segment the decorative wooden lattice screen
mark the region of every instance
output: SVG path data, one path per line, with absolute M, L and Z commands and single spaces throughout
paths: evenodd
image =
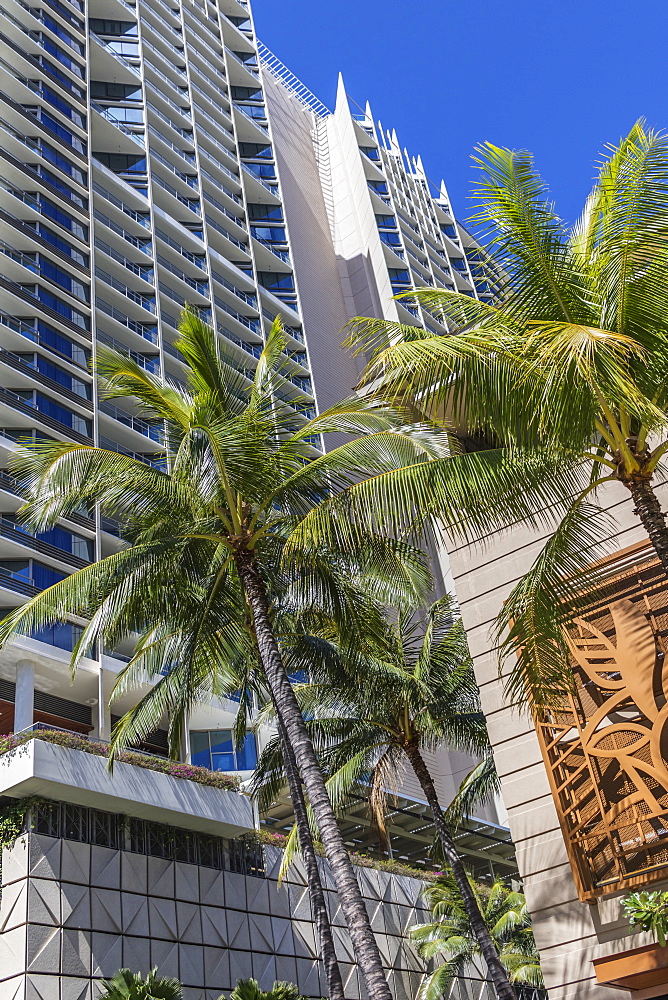
M 535 720 L 580 898 L 592 900 L 598 895 L 668 877 L 668 662 L 668 580 L 655 559 L 636 555 L 632 565 L 611 564 L 604 597 L 566 630 L 576 679 L 576 691 Z

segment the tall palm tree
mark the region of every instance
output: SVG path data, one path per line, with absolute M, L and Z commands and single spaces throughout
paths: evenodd
M 475 196 L 478 210 L 474 217 L 484 249 L 477 268 L 493 278 L 494 298 L 485 302 L 439 288 L 408 292 L 446 323 L 453 336 L 437 337 L 409 326 L 363 319 L 356 321 L 350 342 L 375 353 L 365 377 L 387 398 L 417 398 L 422 409 L 460 430 L 460 446 L 477 454 L 460 456 L 479 503 L 473 502 L 472 517 L 483 534 L 513 522 L 520 494 L 530 525 L 558 525 L 545 549 L 506 603 L 499 625 L 510 630 L 504 648 L 516 655 L 508 692 L 538 701 L 568 682 L 560 602 L 572 611 L 577 597 L 593 579 L 587 572 L 595 546 L 604 546 L 613 528 L 597 502 L 612 483 L 625 488 L 663 568 L 668 572 L 668 530 L 655 487 L 665 479 L 668 445 L 668 138 L 638 122 L 600 165 L 596 182 L 578 222 L 569 229 L 556 213 L 529 154 L 484 144 L 474 161 L 482 173 Z M 481 470 L 505 467 L 504 483 L 497 489 Z M 486 524 L 481 525 L 479 499 L 487 493 Z M 515 468 L 515 489 L 508 489 L 511 468 Z M 462 504 L 462 522 L 467 525 L 467 508 Z
M 485 968 L 479 964 L 480 950 L 456 881 L 449 873 L 440 878 L 425 890 L 424 896 L 432 912 L 433 921 L 411 928 L 410 936 L 422 957 L 426 959 L 441 958 L 442 962 L 425 980 L 420 988 L 419 1000 L 439 1000 L 450 995 L 450 988 L 457 976 L 465 976 L 472 966 L 483 980 L 487 978 Z M 543 981 L 538 954 L 531 928 L 531 920 L 523 894 L 509 889 L 498 879 L 490 886 L 479 884 L 469 877 L 470 888 L 477 900 L 485 923 L 499 951 L 500 959 L 514 985 L 542 987 Z
M 370 801 L 377 829 L 383 833 L 387 791 L 407 764 L 415 773 L 431 811 L 439 847 L 458 885 L 470 923 L 499 998 L 515 996 L 482 915 L 442 809 L 424 753 L 444 743 L 462 751 L 487 755 L 489 746 L 464 631 L 450 596 L 435 602 L 425 615 L 417 613 L 414 607 L 398 608 L 394 615 L 381 618 L 370 608 L 361 609 L 361 620 L 370 622 L 366 634 L 350 637 L 337 631 L 319 638 L 321 666 L 314 650 L 306 654 L 314 669 L 314 680 L 297 688 L 320 759 L 329 775 L 327 786 L 335 808 L 344 803 L 353 787 L 370 775 Z M 255 781 L 260 787 L 265 769 L 273 777 L 276 769 L 275 754 L 270 746 L 260 765 Z
M 143 665 L 155 673 L 166 668 L 169 683 L 161 688 L 173 743 L 179 739 L 184 716 L 205 683 L 215 694 L 225 665 L 249 639 L 238 615 L 240 599 L 248 606 L 256 649 L 270 694 L 287 733 L 326 852 L 358 962 L 369 994 L 380 1000 L 391 998 L 364 902 L 326 791 L 324 780 L 280 652 L 272 621 L 272 574 L 279 565 L 290 565 L 295 588 L 322 590 L 331 576 L 331 559 L 356 557 L 379 582 L 399 579 L 419 593 L 427 575 L 423 563 L 399 537 L 431 491 L 431 466 L 442 458 L 444 442 L 423 426 L 406 426 L 403 416 L 370 400 L 347 400 L 309 421 L 299 416 L 283 370 L 285 342 L 279 323 L 270 331 L 250 389 L 213 331 L 192 312 L 185 313 L 177 345 L 188 365 L 186 387 L 143 370 L 127 357 L 99 348 L 97 366 L 107 396 L 133 396 L 145 417 L 165 426 L 165 469 L 99 448 L 47 441 L 26 448 L 16 468 L 31 490 L 24 514 L 33 527 L 44 527 L 80 505 L 97 504 L 102 512 L 123 520 L 128 547 L 67 577 L 10 614 L 0 623 L 0 643 L 12 635 L 76 613 L 90 620 L 73 655 L 74 666 L 93 641 L 115 645 L 121 637 L 138 631 Z M 319 458 L 313 450 L 314 435 L 345 433 L 345 443 Z M 140 711 L 133 717 L 138 734 L 150 731 L 154 712 Z M 216 674 L 212 678 L 207 649 L 216 657 Z M 147 615 L 155 615 L 154 632 L 147 624 Z M 201 612 L 193 628 L 193 605 Z M 190 586 L 193 597 L 179 604 Z

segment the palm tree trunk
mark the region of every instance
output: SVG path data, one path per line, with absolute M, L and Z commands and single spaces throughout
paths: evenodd
M 294 754 L 290 744 L 287 732 L 280 716 L 277 713 L 277 725 L 283 752 L 285 770 L 297 828 L 300 848 L 304 862 L 317 936 L 320 944 L 321 958 L 325 971 L 329 1000 L 345 1000 L 344 988 L 340 970 L 336 956 L 334 941 L 307 813 L 306 804 Z
M 377 943 L 373 934 L 365 904 L 329 798 L 315 752 L 273 633 L 266 588 L 253 552 L 243 548 L 235 554 L 235 563 L 253 615 L 258 648 L 270 692 L 285 726 L 310 803 L 313 810 L 347 924 L 355 956 L 369 996 L 375 1000 L 392 1000 Z
M 634 512 L 638 515 L 648 535 L 654 549 L 667 575 L 668 575 L 668 528 L 665 523 L 666 515 L 662 510 L 650 479 L 642 475 L 628 480 L 623 480 L 624 484 L 629 490 L 635 504 Z
M 431 775 L 416 743 L 409 743 L 404 748 L 413 769 L 424 793 L 431 810 L 436 831 L 446 860 L 451 868 L 461 894 L 470 923 L 490 974 L 498 1000 L 516 1000 L 516 994 L 500 961 L 497 949 L 480 911 L 478 903 L 472 890 L 463 864 L 460 858 L 445 820 Z

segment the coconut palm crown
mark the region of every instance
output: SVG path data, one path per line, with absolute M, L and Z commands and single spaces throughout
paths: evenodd
M 374 353 L 365 377 L 386 399 L 411 398 L 458 433 L 465 450 L 476 451 L 475 469 L 497 461 L 500 448 L 515 471 L 515 490 L 503 496 L 490 481 L 478 483 L 478 498 L 446 527 L 459 535 L 472 517 L 487 520 L 479 536 L 512 524 L 520 495 L 530 514 L 520 519 L 550 537 L 530 572 L 516 585 L 499 619 L 499 635 L 507 629 L 504 650 L 512 654 L 509 695 L 541 701 L 568 685 L 562 622 L 578 611 L 578 596 L 593 585 L 590 564 L 614 545 L 614 522 L 603 509 L 626 492 L 664 569 L 668 572 L 668 530 L 655 488 L 667 479 L 663 462 L 668 447 L 668 138 L 638 122 L 618 145 L 609 147 L 579 222 L 569 228 L 557 214 L 529 153 L 483 144 L 474 160 L 482 175 L 474 195 L 478 213 L 473 218 L 483 247 L 476 268 L 492 272 L 497 294 L 488 302 L 443 289 L 419 289 L 408 293 L 446 324 L 452 336 L 434 336 L 427 331 L 363 318 L 354 323 L 350 342 Z
M 379 1000 L 391 999 L 367 913 L 271 623 L 274 574 L 286 571 L 302 601 L 338 601 L 332 564 L 355 559 L 359 576 L 372 575 L 381 600 L 385 585 L 393 593 L 396 580 L 419 599 L 430 580 L 424 561 L 402 538 L 415 527 L 426 497 L 433 495 L 432 467 L 444 460 L 445 438 L 423 424 L 407 424 L 404 414 L 372 400 L 350 399 L 307 421 L 286 378 L 286 340 L 279 321 L 272 326 L 251 383 L 212 329 L 191 311 L 185 312 L 177 346 L 186 363 L 185 384 L 153 374 L 126 357 L 100 347 L 96 358 L 103 396 L 133 397 L 143 418 L 164 428 L 164 462 L 152 464 L 97 447 L 43 440 L 25 448 L 14 468 L 30 494 L 23 514 L 33 529 L 41 530 L 76 508 L 98 505 L 101 514 L 120 520 L 127 546 L 55 584 L 6 617 L 0 625 L 0 643 L 17 631 L 30 632 L 46 623 L 77 615 L 88 622 L 71 659 L 74 667 L 94 642 L 112 648 L 125 636 L 138 637 L 136 653 L 149 677 L 164 673 L 168 682 L 153 689 L 169 719 L 171 746 L 177 746 L 185 717 L 206 688 L 211 695 L 230 689 L 229 665 L 241 656 L 257 656 L 268 689 L 291 744 L 330 864 L 367 990 Z M 142 738 L 155 724 L 155 701 L 133 714 L 134 734 Z M 319 457 L 313 446 L 329 433 L 345 434 L 344 443 Z
M 486 970 L 457 885 L 451 875 L 445 874 L 425 890 L 425 899 L 432 912 L 433 921 L 411 928 L 410 936 L 422 958 L 441 961 L 425 979 L 420 989 L 419 1000 L 439 1000 L 450 995 L 450 989 L 457 976 L 466 976 L 474 968 L 482 980 L 486 978 Z M 502 881 L 495 881 L 490 887 L 468 879 L 477 900 L 485 922 L 497 946 L 501 960 L 513 984 L 542 987 L 543 979 L 525 898 L 522 893 L 510 890 Z

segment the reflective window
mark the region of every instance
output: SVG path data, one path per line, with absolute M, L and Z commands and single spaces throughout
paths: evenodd
M 38 32 L 38 37 L 39 43 L 46 52 L 53 56 L 62 64 L 77 76 L 83 79 L 85 75 L 84 68 L 74 60 L 65 51 L 42 32 Z
M 41 274 L 48 278 L 54 282 L 74 296 L 85 301 L 89 301 L 89 290 L 87 286 L 47 258 L 42 254 L 38 255 Z
M 86 124 L 85 116 L 75 109 L 62 97 L 43 82 L 41 85 L 41 93 L 43 97 L 66 117 L 73 121 L 77 125 L 81 128 L 85 128 Z
M 79 167 L 74 165 L 68 158 L 44 140 L 40 138 L 39 145 L 45 159 L 72 178 L 74 180 L 82 185 L 86 185 L 86 174 Z
M 273 153 L 271 145 L 264 143 L 239 142 L 239 153 L 241 157 L 246 157 L 272 159 Z
M 87 350 L 64 335 L 56 331 L 43 321 L 39 320 L 37 324 L 37 334 L 39 342 L 51 348 L 82 367 L 88 367 L 90 354 Z
M 40 302 L 53 309 L 65 318 L 69 320 L 76 325 L 86 330 L 90 329 L 90 319 L 70 306 L 58 297 L 40 285 L 37 285 L 36 295 Z
M 257 751 L 255 734 L 250 732 L 246 733 L 243 745 L 239 748 L 235 748 L 233 744 L 232 731 L 227 729 L 220 729 L 211 731 L 190 732 L 191 761 L 195 765 L 205 767 L 211 770 L 231 771 L 238 770 L 253 770 L 257 763 Z
M 91 385 L 71 375 L 66 371 L 38 354 L 22 352 L 15 352 L 24 362 L 34 368 L 47 378 L 58 383 L 81 397 L 90 399 L 92 394 Z
M 129 101 L 142 101 L 142 90 L 141 85 L 110 82 L 106 81 L 92 80 L 90 84 L 91 98 L 98 100 Z
M 263 221 L 269 223 L 278 222 L 283 223 L 283 211 L 281 205 L 259 204 L 249 203 L 247 207 L 249 219 L 255 221 Z
M 110 35 L 132 37 L 138 37 L 138 26 L 136 21 L 125 21 L 90 17 L 89 22 L 90 30 L 101 35 Z
M 52 245 L 84 267 L 88 267 L 88 255 L 83 252 L 61 237 L 50 228 L 40 222 L 36 224 L 36 230 L 40 236 Z
M 47 14 L 42 11 L 42 23 L 58 37 L 81 56 L 85 56 L 85 45 L 73 36 Z
M 57 190 L 63 194 L 71 201 L 78 206 L 85 209 L 88 209 L 88 200 L 82 196 L 56 175 L 42 164 L 38 164 L 37 169 L 38 175 Z M 45 150 L 45 145 L 43 142 L 40 147 Z

